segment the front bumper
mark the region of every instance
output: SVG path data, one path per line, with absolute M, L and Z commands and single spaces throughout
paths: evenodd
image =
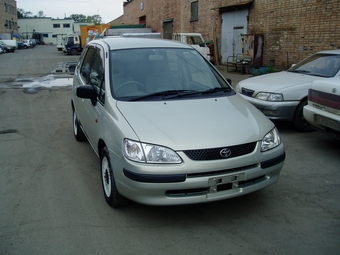
M 261 100 L 251 97 L 240 94 L 238 95 L 240 95 L 246 100 L 250 102 L 265 115 L 270 119 L 274 120 L 278 120 L 293 121 L 296 109 L 300 102 L 298 101 L 292 101 L 274 102 Z
M 121 158 L 122 165 L 116 164 L 117 168 L 114 169 L 115 178 L 118 190 L 121 194 L 134 201 L 145 204 L 154 205 L 171 205 L 201 203 L 220 200 L 235 197 L 256 191 L 275 183 L 278 179 L 285 160 L 285 153 L 283 143 L 280 146 L 264 153 L 259 152 L 259 145 L 254 152 L 248 155 L 225 160 L 199 161 L 193 161 L 185 157 L 184 153 L 180 155 L 183 159 L 184 163 L 179 165 L 140 164 Z M 118 163 L 120 158 L 116 158 L 112 162 Z

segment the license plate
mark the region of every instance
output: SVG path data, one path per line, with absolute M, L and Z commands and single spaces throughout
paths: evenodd
M 324 126 L 328 127 L 335 130 L 340 131 L 340 122 L 337 121 L 332 119 L 327 118 L 322 116 L 316 115 L 316 123 L 317 123 Z
M 240 173 L 240 174 L 231 175 L 219 177 L 209 179 L 208 184 L 210 186 L 214 186 L 228 183 L 232 183 L 240 181 L 245 179 L 245 175 L 244 173 Z
M 245 175 L 244 173 L 240 173 L 238 174 L 230 175 L 212 178 L 211 178 L 208 180 L 209 190 L 210 195 L 216 193 L 220 191 L 224 191 L 231 190 L 237 188 L 237 186 L 238 182 L 243 180 L 245 179 Z

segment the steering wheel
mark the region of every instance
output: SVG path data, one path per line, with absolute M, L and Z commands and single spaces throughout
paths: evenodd
M 115 88 L 115 93 L 119 95 L 119 91 L 124 87 L 129 86 L 137 86 L 139 90 L 146 92 L 144 91 L 146 91 L 145 86 L 140 83 L 136 81 L 128 81 L 126 82 L 125 82 L 121 84 Z

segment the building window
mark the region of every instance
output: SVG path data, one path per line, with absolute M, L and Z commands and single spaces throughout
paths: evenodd
M 57 36 L 58 35 L 54 34 L 53 33 L 52 38 L 57 38 Z
M 191 2 L 191 21 L 197 21 L 198 19 L 198 1 L 195 1 Z
M 44 39 L 45 38 L 48 38 L 49 37 L 48 34 L 43 34 Z
M 60 24 L 53 24 L 53 28 L 60 28 Z
M 68 22 L 67 24 L 63 24 L 63 28 L 70 28 L 70 24 Z
M 4 3 L 4 11 L 7 12 L 7 5 L 8 4 Z

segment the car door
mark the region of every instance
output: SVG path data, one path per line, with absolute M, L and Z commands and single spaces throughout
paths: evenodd
M 105 104 L 105 78 L 104 53 L 104 49 L 99 45 L 90 45 L 87 49 L 84 59 L 80 67 L 79 73 L 80 81 L 81 85 L 88 85 L 93 87 L 96 92 L 97 96 L 96 100 L 85 99 L 81 99 L 80 102 L 81 102 L 77 110 L 78 112 L 78 117 L 88 137 L 89 141 L 94 148 L 97 153 L 97 141 L 101 136 L 100 132 L 102 123 L 102 117 L 105 110 L 104 106 Z

